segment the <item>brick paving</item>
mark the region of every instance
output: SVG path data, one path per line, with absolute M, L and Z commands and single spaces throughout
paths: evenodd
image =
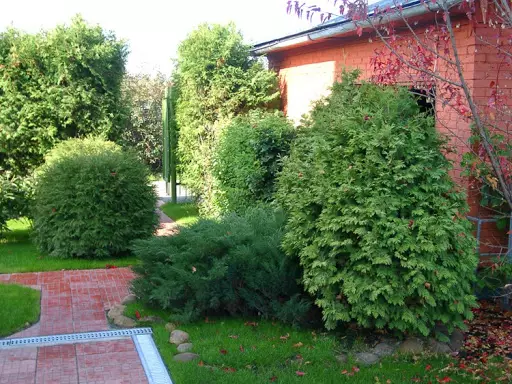
M 147 380 L 139 356 L 130 337 L 117 340 L 38 347 L 25 347 L 0 350 L 0 384 L 145 384 Z M 109 330 L 109 326 L 105 311 L 121 301 L 129 292 L 129 282 L 134 276 L 131 270 L 126 268 L 119 269 L 46 272 L 0 275 L 0 282 L 21 284 L 41 290 L 41 315 L 39 323 L 11 337 L 45 336 L 57 334 Z

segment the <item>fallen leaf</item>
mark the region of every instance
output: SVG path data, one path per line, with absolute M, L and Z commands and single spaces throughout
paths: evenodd
M 245 350 L 243 346 L 241 344 L 239 347 L 240 352 L 245 352 Z
M 229 335 L 228 337 L 232 339 L 237 339 L 240 337 L 237 335 Z
M 349 372 L 347 370 L 344 370 L 340 372 L 345 375 L 346 374 Z
M 426 371 L 428 371 L 433 367 L 431 365 L 427 365 L 425 368 Z
M 236 369 L 232 367 L 227 367 L 223 368 L 223 371 L 230 373 L 232 372 L 236 372 Z
M 223 349 L 219 350 L 220 353 L 224 355 L 225 355 L 229 352 L 227 350 Z
M 196 267 L 192 266 L 192 273 L 195 273 L 197 271 Z
M 453 381 L 450 377 L 446 376 L 445 377 L 441 379 L 437 379 L 438 382 L 441 383 L 448 383 Z
M 290 336 L 288 332 L 286 335 L 282 336 L 280 336 L 280 339 L 283 340 L 287 340 Z
M 258 326 L 258 323 L 254 322 L 245 322 L 244 325 L 247 326 L 251 326 L 255 327 Z
M 203 367 L 204 366 L 204 362 L 201 360 L 198 364 L 198 366 Z
M 138 321 L 141 317 L 140 313 L 137 309 L 135 312 L 135 316 Z
M 302 347 L 303 345 L 303 343 L 301 342 L 299 342 L 295 344 L 294 343 L 293 347 L 298 348 Z
M 277 376 L 272 376 L 269 380 L 271 381 L 269 382 L 273 382 L 277 381 Z
M 296 375 L 299 376 L 304 376 L 305 374 L 305 372 L 300 371 L 296 371 Z
M 356 366 L 353 366 L 352 369 L 353 372 L 357 372 L 356 373 L 360 371 L 360 368 Z

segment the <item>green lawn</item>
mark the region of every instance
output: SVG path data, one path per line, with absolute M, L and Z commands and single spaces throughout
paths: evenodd
M 433 383 L 444 382 L 457 383 L 480 382 L 457 368 L 457 361 L 445 356 L 426 356 L 419 358 L 408 356 L 399 356 L 389 357 L 376 365 L 367 367 L 358 365 L 351 358 L 347 363 L 341 364 L 335 359 L 335 355 L 345 349 L 344 342 L 347 336 L 322 333 L 309 330 L 301 330 L 268 321 L 259 321 L 256 327 L 241 319 L 210 319 L 205 321 L 178 327 L 190 334 L 190 340 L 194 346 L 193 352 L 200 354 L 200 361 L 188 363 L 180 363 L 173 361 L 173 355 L 177 353 L 177 348 L 169 343 L 169 334 L 165 329 L 164 324 L 152 324 L 155 341 L 175 383 L 180 384 L 192 383 L 196 384 L 209 383 L 235 384 L 250 383 L 352 383 L 365 384 L 380 383 L 384 384 L 397 383 Z M 133 318 L 137 309 L 141 316 L 157 315 L 167 320 L 164 311 L 152 311 L 136 303 L 128 306 L 125 313 Z
M 176 222 L 180 225 L 187 225 L 195 223 L 199 219 L 199 214 L 198 209 L 196 205 L 192 203 L 174 203 L 168 202 L 161 207 L 161 209 L 165 214 Z
M 24 219 L 22 220 L 13 220 L 8 222 L 8 226 L 11 231 L 7 233 L 5 237 L 0 239 L 0 273 L 27 272 L 37 272 L 61 270 L 88 269 L 94 269 L 105 268 L 107 264 L 114 265 L 119 267 L 132 265 L 136 263 L 137 259 L 132 256 L 124 258 L 95 260 L 73 259 L 60 259 L 47 257 L 41 254 L 36 247 L 30 240 L 30 222 Z
M 10 284 L 0 284 L 0 337 L 8 336 L 27 327 L 32 324 L 38 321 L 40 312 L 40 291 L 26 287 Z

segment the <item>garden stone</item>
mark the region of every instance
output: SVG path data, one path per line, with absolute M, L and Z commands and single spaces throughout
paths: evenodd
M 346 363 L 348 359 L 346 354 L 340 354 L 335 357 L 338 362 L 342 364 Z
M 451 350 L 455 352 L 460 350 L 462 347 L 464 343 L 464 333 L 461 331 L 456 329 L 452 334 L 450 337 L 450 341 L 448 345 L 450 346 Z
M 405 340 L 399 347 L 399 352 L 407 354 L 419 354 L 423 352 L 423 345 L 422 341 L 416 338 L 412 338 Z
M 196 353 L 184 352 L 186 353 L 181 353 L 174 356 L 173 359 L 174 361 L 183 362 L 189 362 L 195 360 L 199 358 L 199 355 L 195 354 Z
M 395 346 L 387 342 L 382 342 L 378 344 L 373 348 L 372 352 L 380 357 L 389 356 L 393 354 L 396 348 Z
M 193 349 L 193 344 L 191 343 L 185 343 L 178 345 L 177 350 L 181 353 L 188 352 Z
M 121 304 L 112 307 L 109 311 L 107 315 L 108 318 L 114 325 L 125 328 L 132 328 L 136 326 L 136 321 L 124 315 L 125 306 Z
M 130 294 L 126 296 L 125 296 L 121 302 L 121 304 L 125 305 L 128 304 L 135 302 L 137 299 L 137 298 L 134 294 Z
M 175 330 L 171 332 L 170 339 L 170 343 L 178 345 L 185 343 L 189 340 L 189 334 L 183 331 L 179 330 Z
M 150 315 L 152 316 L 146 316 L 139 319 L 140 322 L 153 323 L 162 323 L 163 321 L 160 317 Z
M 170 333 L 175 330 L 176 330 L 177 327 L 176 326 L 174 323 L 168 323 L 165 325 L 165 329 Z
M 360 352 L 362 353 L 357 353 L 355 354 L 355 358 L 356 362 L 366 365 L 371 365 L 377 363 L 379 360 L 379 356 L 373 353 L 365 352 Z
M 430 340 L 429 338 L 429 350 L 434 353 L 439 354 L 448 354 L 452 352 L 452 351 L 448 344 L 443 342 L 441 342 L 435 339 L 431 338 Z

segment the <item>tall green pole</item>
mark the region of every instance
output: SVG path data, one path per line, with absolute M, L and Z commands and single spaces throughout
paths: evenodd
M 163 179 L 165 183 L 166 187 L 166 193 L 169 194 L 170 170 L 170 158 L 169 154 L 170 146 L 169 130 L 168 117 L 168 109 L 167 105 L 168 93 L 168 89 L 166 88 L 164 97 L 162 101 L 162 118 L 163 140 L 163 157 L 162 161 Z
M 173 105 L 172 102 L 172 96 L 173 88 L 169 87 L 166 91 L 167 104 L 168 108 L 167 115 L 168 119 L 169 141 L 169 155 L 170 177 L 170 189 L 171 201 L 176 204 L 177 200 L 177 158 L 176 154 L 177 150 L 177 128 Z

